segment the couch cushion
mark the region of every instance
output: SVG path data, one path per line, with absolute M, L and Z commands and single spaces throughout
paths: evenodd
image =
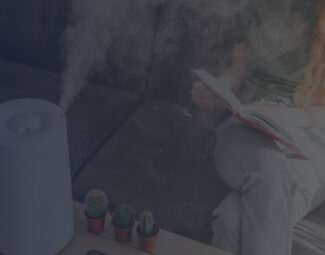
M 121 91 L 101 86 L 90 84 L 80 95 L 72 105 L 67 114 L 69 137 L 70 156 L 72 172 L 73 177 L 102 142 L 113 134 L 115 130 L 129 115 L 137 105 L 139 98 L 131 94 Z M 28 97 L 39 98 L 45 99 L 57 103 L 60 95 L 60 75 L 16 63 L 0 60 L 0 102 L 12 99 Z
M 185 108 L 164 101 L 149 99 L 139 107 L 133 115 L 106 144 L 83 170 L 74 183 L 73 187 L 75 199 L 82 201 L 87 191 L 93 188 L 102 188 L 108 193 L 111 203 L 131 203 L 139 212 L 144 209 L 152 210 L 162 227 L 194 239 L 210 243 L 211 233 L 210 226 L 212 219 L 211 212 L 230 191 L 219 180 L 214 165 L 213 154 L 215 138 L 214 131 L 205 129 L 191 118 L 184 115 Z
M 61 61 L 60 50 L 60 38 L 65 26 L 67 20 L 68 0 L 62 0 L 51 1 L 33 0 L 27 1 L 21 0 L 3 0 L 0 4 L 0 33 L 1 37 L 0 46 L 0 56 L 7 59 L 39 67 L 55 70 L 59 70 Z

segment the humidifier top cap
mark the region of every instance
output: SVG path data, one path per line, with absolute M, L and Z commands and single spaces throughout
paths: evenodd
M 64 111 L 56 105 L 47 101 L 39 99 L 16 99 L 0 104 L 0 135 L 2 142 L 0 143 L 10 144 L 14 143 L 15 144 L 22 142 L 26 142 L 29 140 L 35 139 L 35 136 L 41 136 L 50 129 L 56 128 L 56 127 L 60 121 L 65 118 Z

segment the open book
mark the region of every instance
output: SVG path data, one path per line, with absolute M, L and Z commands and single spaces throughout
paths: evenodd
M 294 143 L 293 139 L 288 131 L 283 126 L 260 110 L 251 108 L 246 106 L 242 104 L 227 84 L 224 83 L 227 81 L 216 78 L 204 70 L 193 70 L 196 75 L 211 92 L 211 93 L 215 95 L 228 110 L 241 121 L 262 132 L 266 134 L 272 138 L 276 141 L 279 142 L 299 155 L 305 158 L 306 157 L 302 150 Z

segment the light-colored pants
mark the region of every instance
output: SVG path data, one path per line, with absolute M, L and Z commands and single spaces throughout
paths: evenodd
M 219 248 L 243 255 L 291 255 L 293 226 L 309 212 L 325 200 L 325 129 L 304 129 L 303 134 L 299 139 L 299 145 L 304 147 L 309 160 L 290 157 L 278 148 L 272 139 L 258 131 L 243 124 L 233 117 L 231 117 L 217 128 L 215 158 L 217 169 L 221 179 L 234 190 L 214 212 L 216 219 L 212 225 L 214 235 L 212 244 Z

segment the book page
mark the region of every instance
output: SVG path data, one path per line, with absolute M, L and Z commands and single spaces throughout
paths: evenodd
M 203 69 L 199 69 L 201 70 L 193 70 L 194 72 L 198 77 L 204 84 L 205 85 L 214 91 L 224 102 L 229 107 L 234 111 L 236 112 L 240 112 L 241 106 L 241 104 L 239 100 L 230 88 L 230 81 L 231 83 L 230 77 L 225 76 L 221 76 L 217 78 L 216 78 Z
M 300 130 L 302 128 L 287 128 L 289 127 L 284 128 L 279 124 L 272 119 L 262 113 L 254 112 L 253 110 L 249 112 L 242 112 L 240 120 L 261 131 L 269 136 L 273 138 L 276 143 L 279 142 L 284 145 L 288 148 L 293 152 L 298 153 L 296 154 L 303 158 L 307 158 L 305 153 L 302 149 L 297 142 L 297 130 Z
M 278 123 L 284 128 L 312 127 L 325 128 L 325 107 L 319 107 L 297 108 L 281 107 L 273 104 L 267 103 L 256 103 L 248 105 L 243 105 L 242 108 L 244 112 L 254 111 L 262 113 L 267 116 L 271 118 Z
M 262 112 L 252 110 L 245 113 L 244 116 L 248 119 L 252 121 L 265 129 L 273 133 L 278 136 L 291 142 L 293 142 L 293 140 L 289 130 L 287 130 L 274 120 L 266 115 Z

